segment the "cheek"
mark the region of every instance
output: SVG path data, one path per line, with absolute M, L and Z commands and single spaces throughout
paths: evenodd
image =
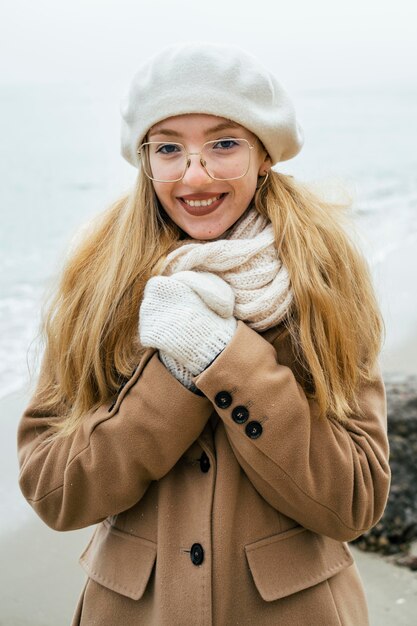
M 257 171 L 252 169 L 245 178 L 245 182 L 244 187 L 242 190 L 245 196 L 252 198 L 255 193 L 258 180 Z

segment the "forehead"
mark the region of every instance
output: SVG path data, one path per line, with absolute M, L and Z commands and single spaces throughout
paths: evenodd
M 248 134 L 254 136 L 251 132 L 239 124 L 233 121 L 223 117 L 206 114 L 194 113 L 169 117 L 157 123 L 150 128 L 148 132 L 148 136 L 156 134 L 163 134 L 167 135 L 178 134 L 192 134 L 197 133 L 206 134 L 218 132 L 225 130 L 233 130 L 239 132 L 244 136 Z

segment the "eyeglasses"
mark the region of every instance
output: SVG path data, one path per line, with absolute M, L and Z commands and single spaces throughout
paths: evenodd
M 209 176 L 215 180 L 234 180 L 244 177 L 249 169 L 251 152 L 254 147 L 246 139 L 230 138 L 205 142 L 200 152 L 189 153 L 182 143 L 144 142 L 137 151 L 141 159 L 145 174 L 152 180 L 158 182 L 174 182 L 182 180 L 191 163 L 190 157 L 195 155 L 200 157 L 200 162 Z

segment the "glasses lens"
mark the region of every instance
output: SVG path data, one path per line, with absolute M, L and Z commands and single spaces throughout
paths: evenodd
M 170 182 L 180 180 L 183 176 L 185 172 L 187 162 L 185 149 L 182 144 L 176 143 L 147 142 L 143 144 L 141 150 L 143 166 L 146 173 L 151 179 L 162 182 Z
M 202 157 L 205 162 L 207 171 L 211 177 L 219 180 L 239 178 L 243 176 L 247 173 L 249 167 L 250 153 L 250 148 L 249 144 L 246 140 L 233 138 L 212 141 L 205 143 L 202 152 Z

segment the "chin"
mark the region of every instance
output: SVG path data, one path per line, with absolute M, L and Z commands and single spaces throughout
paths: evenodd
M 190 238 L 198 240 L 212 240 L 220 237 L 226 232 L 227 228 L 220 227 L 214 228 L 216 227 L 211 228 L 206 225 L 204 228 L 201 224 L 200 228 L 191 226 L 186 229 L 183 225 L 181 228 L 182 232 L 181 238 Z
M 207 241 L 216 239 L 221 237 L 225 231 L 220 231 L 214 230 L 209 232 L 206 230 L 202 232 L 198 231 L 199 230 L 194 231 L 190 230 L 192 231 L 187 235 L 190 237 L 197 240 L 207 240 Z

